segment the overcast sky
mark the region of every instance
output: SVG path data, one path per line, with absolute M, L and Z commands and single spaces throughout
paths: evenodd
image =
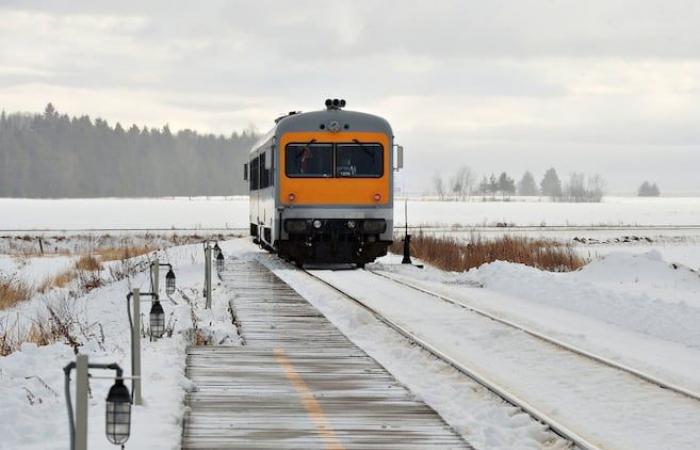
M 546 169 L 554 165 L 564 179 L 573 170 L 604 175 L 612 192 L 632 192 L 645 179 L 657 181 L 664 192 L 700 192 L 700 1 L 558 1 L 554 0 L 472 1 L 199 1 L 55 1 L 0 0 L 0 110 L 39 112 L 49 100 L 63 113 L 103 117 L 113 123 L 188 128 L 226 134 L 252 125 L 265 132 L 279 112 L 320 109 L 326 97 L 346 98 L 349 108 L 382 115 L 392 123 L 397 141 L 406 147 L 407 159 L 402 181 L 409 190 L 427 189 L 436 170 L 447 176 L 458 166 L 466 163 L 481 175 L 505 170 L 518 177 L 529 168 L 539 180 Z

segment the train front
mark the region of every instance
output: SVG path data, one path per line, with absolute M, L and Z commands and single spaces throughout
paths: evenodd
M 344 100 L 326 100 L 326 110 L 292 115 L 280 121 L 277 130 L 279 156 L 278 220 L 280 224 L 278 246 L 279 255 L 299 263 L 353 263 L 360 266 L 386 254 L 393 237 L 393 135 L 389 123 L 382 118 L 368 114 L 343 110 Z

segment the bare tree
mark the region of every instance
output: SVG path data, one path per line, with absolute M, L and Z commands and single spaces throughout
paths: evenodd
M 476 182 L 476 178 L 475 174 L 469 166 L 461 166 L 457 171 L 451 182 L 452 191 L 460 200 L 464 200 L 470 197 L 474 188 Z
M 587 177 L 581 173 L 572 173 L 564 190 L 564 195 L 566 200 L 576 202 L 600 202 L 603 197 L 605 189 L 605 180 L 598 174 Z
M 433 186 L 435 191 L 438 196 L 439 200 L 445 200 L 445 189 L 443 179 L 440 173 L 436 171 L 432 178 Z
M 599 202 L 601 201 L 604 195 L 606 188 L 606 183 L 604 179 L 598 174 L 593 175 L 588 177 L 588 201 Z

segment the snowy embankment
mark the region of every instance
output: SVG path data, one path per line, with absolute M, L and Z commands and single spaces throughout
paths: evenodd
M 26 332 L 34 326 L 59 321 L 67 326 L 66 334 L 56 336 L 57 342 L 38 346 L 34 343 L 23 343 L 19 350 L 0 358 L 0 396 L 3 400 L 0 415 L 1 448 L 21 450 L 67 449 L 69 438 L 62 368 L 75 358 L 74 350 L 88 354 L 91 362 L 117 362 L 125 371 L 125 376 L 130 374 L 130 339 L 126 295 L 132 287 L 148 292 L 150 286 L 146 268 L 148 254 L 125 261 L 137 270 L 119 281 L 112 278 L 108 269 L 118 262 L 104 263 L 105 268 L 99 275 L 102 285 L 86 293 L 79 288 L 77 279 L 62 287 L 36 294 L 29 300 L 9 309 L 0 311 L 0 326 L 10 339 L 26 340 Z M 213 310 L 204 310 L 202 306 L 203 258 L 201 243 L 170 248 L 160 252 L 160 261 L 172 263 L 177 276 L 178 291 L 171 299 L 163 298 L 162 302 L 171 336 L 151 343 L 146 336 L 142 341 L 143 392 L 144 406 L 133 407 L 131 436 L 126 447 L 133 449 L 179 449 L 184 406 L 184 396 L 191 383 L 185 378 L 185 349 L 195 339 L 237 345 L 238 338 L 227 309 L 226 297 L 219 286 L 213 289 Z M 71 267 L 78 256 L 30 258 L 1 257 L 0 272 L 9 273 L 26 282 L 38 284 L 50 276 Z M 112 380 L 94 379 L 90 385 L 91 390 L 88 443 L 91 449 L 113 449 L 104 436 L 104 401 Z M 142 304 L 142 321 L 147 328 L 149 305 L 147 301 Z M 95 376 L 112 376 L 112 372 L 90 371 Z
M 428 289 L 493 313 L 589 351 L 621 362 L 675 384 L 700 393 L 700 331 L 697 326 L 700 320 L 700 276 L 697 271 L 665 260 L 657 250 L 642 254 L 617 252 L 590 263 L 579 271 L 568 273 L 551 273 L 516 264 L 497 262 L 460 274 L 443 272 L 428 268 L 424 271 L 398 266 L 377 265 L 375 269 L 389 271 Z
M 598 443 L 604 448 L 637 449 L 693 449 L 700 436 L 697 431 L 700 421 L 700 402 L 642 381 L 633 376 L 529 336 L 515 329 L 363 271 L 338 272 L 318 271 L 316 275 L 364 302 L 395 323 L 411 331 L 457 363 L 479 374 L 590 441 Z M 682 299 L 696 297 L 700 283 L 697 274 L 686 269 L 676 269 L 661 261 L 658 254 L 641 256 L 615 255 L 572 274 L 554 274 L 505 263 L 490 264 L 463 274 L 427 273 L 398 265 L 376 265 L 371 269 L 393 271 L 468 304 L 476 302 L 515 317 L 516 322 L 534 322 L 544 333 L 565 341 L 573 337 L 581 347 L 598 354 L 602 352 L 627 362 L 646 372 L 651 368 L 664 379 L 682 382 L 681 386 L 694 391 L 699 355 L 696 336 L 691 327 L 697 311 L 695 301 L 685 306 Z M 640 284 L 639 279 L 652 277 L 656 280 Z M 654 353 L 661 348 L 669 352 L 660 356 Z

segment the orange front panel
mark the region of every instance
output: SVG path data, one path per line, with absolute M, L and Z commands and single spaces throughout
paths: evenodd
M 280 185 L 280 202 L 284 205 L 385 205 L 389 203 L 389 184 L 392 168 L 390 159 L 392 150 L 389 144 L 389 137 L 383 133 L 369 132 L 342 132 L 332 133 L 327 132 L 289 132 L 281 136 L 279 147 Z M 384 170 L 381 178 L 292 178 L 286 176 L 285 157 L 286 145 L 290 143 L 305 143 L 313 140 L 317 143 L 352 143 L 354 139 L 364 143 L 378 143 L 382 145 L 384 150 Z M 289 193 L 294 193 L 295 199 L 293 203 L 289 201 Z M 374 200 L 375 194 L 379 194 L 382 198 L 378 201 Z

